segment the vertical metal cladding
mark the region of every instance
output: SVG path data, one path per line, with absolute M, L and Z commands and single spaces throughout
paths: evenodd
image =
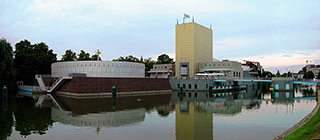
M 65 62 L 59 62 L 53 63 L 51 67 L 52 71 L 52 77 L 68 77 L 72 75 L 73 74 L 85 74 L 87 78 L 88 77 L 123 77 L 140 78 L 145 77 L 145 65 L 141 63 L 130 62 L 116 61 L 69 61 Z

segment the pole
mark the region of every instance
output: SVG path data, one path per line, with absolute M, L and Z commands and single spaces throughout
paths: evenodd
M 116 105 L 116 87 L 114 86 L 112 86 L 112 108 L 115 109 Z

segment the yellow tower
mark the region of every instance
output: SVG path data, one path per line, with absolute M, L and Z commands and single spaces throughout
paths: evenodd
M 196 73 L 198 70 L 198 64 L 201 63 L 208 62 L 212 62 L 213 56 L 213 32 L 212 30 L 194 22 L 189 22 L 191 23 L 177 24 L 176 27 L 176 63 L 175 67 L 177 77 L 193 77 Z

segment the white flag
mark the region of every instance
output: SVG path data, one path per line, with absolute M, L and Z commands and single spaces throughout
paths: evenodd
M 189 18 L 190 18 L 190 16 L 186 14 L 184 14 L 184 19 Z

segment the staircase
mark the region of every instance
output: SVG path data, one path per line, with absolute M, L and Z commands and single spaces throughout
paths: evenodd
M 72 77 L 58 77 L 60 78 L 56 80 L 53 84 L 47 91 L 48 93 L 52 93 L 53 92 L 60 86 L 61 86 L 64 81 L 72 79 Z
M 41 90 L 44 91 L 46 91 L 47 90 L 42 78 L 41 75 L 35 75 L 35 78 L 37 81 Z

